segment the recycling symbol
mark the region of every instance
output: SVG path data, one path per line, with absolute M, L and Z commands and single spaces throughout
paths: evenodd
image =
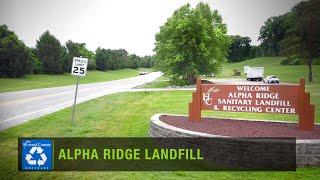
M 38 166 L 44 165 L 45 161 L 46 163 L 47 158 L 45 154 L 44 152 L 43 154 L 43 149 L 40 147 L 32 147 L 29 152 L 31 154 L 26 154 L 25 160 L 27 161 L 29 165 L 34 165 L 38 164 Z M 40 155 L 41 159 L 40 157 L 38 160 L 31 159 L 33 158 L 32 156 L 35 152 Z

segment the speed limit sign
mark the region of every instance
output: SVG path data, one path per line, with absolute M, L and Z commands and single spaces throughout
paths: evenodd
M 76 87 L 74 101 L 73 107 L 73 111 L 71 121 L 73 123 L 75 123 L 75 119 L 76 105 L 77 96 L 79 81 L 80 77 L 82 77 L 86 75 L 87 70 L 88 60 L 87 58 L 77 57 L 73 57 L 73 60 L 71 72 L 72 75 L 77 76 Z
M 72 75 L 77 76 L 85 76 L 87 71 L 88 60 L 87 58 L 75 57 L 74 56 L 73 60 L 71 72 Z

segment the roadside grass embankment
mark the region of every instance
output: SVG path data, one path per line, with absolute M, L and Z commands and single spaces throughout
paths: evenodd
M 19 78 L 0 78 L 0 92 L 6 92 L 24 90 L 43 88 L 56 87 L 62 86 L 71 85 L 75 84 L 76 78 L 69 73 L 63 74 L 37 74 L 27 75 L 23 77 Z M 140 69 L 122 69 L 118 70 L 111 70 L 103 72 L 104 71 L 87 71 L 86 77 L 80 79 L 80 84 L 94 83 L 115 80 L 137 76 L 138 76 Z M 142 69 L 145 70 L 145 68 Z

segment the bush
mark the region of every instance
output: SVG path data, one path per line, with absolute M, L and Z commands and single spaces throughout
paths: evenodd
M 290 61 L 290 58 L 286 58 L 284 59 L 279 63 L 282 65 L 288 65 Z
M 0 76 L 11 77 L 16 78 L 14 77 L 19 77 L 32 72 L 33 65 L 34 61 L 34 58 L 30 49 L 21 41 L 17 37 L 14 32 L 8 30 L 7 26 L 6 25 L 2 25 L 1 27 L 0 25 Z

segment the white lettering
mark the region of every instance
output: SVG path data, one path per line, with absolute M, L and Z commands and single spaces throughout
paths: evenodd
M 237 86 L 238 91 L 259 91 L 266 92 L 270 91 L 269 86 Z

